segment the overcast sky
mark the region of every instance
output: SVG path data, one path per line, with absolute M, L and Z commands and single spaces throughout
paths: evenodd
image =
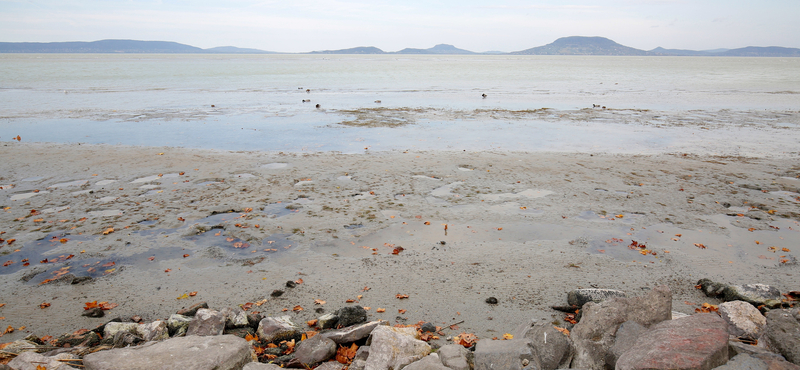
M 372 45 L 387 51 L 396 51 L 406 47 L 427 48 L 443 43 L 474 51 L 516 51 L 547 44 L 562 36 L 604 36 L 626 46 L 647 50 L 659 47 L 701 50 L 750 46 L 773 46 L 800 47 L 800 0 L 611 0 L 607 1 L 421 0 L 390 1 L 386 0 L 234 0 L 222 1 L 200 0 L 31 0 L 0 0 L 0 41 L 15 42 L 93 41 L 103 39 L 128 39 L 173 41 L 204 48 L 229 45 L 273 51 L 298 52 Z

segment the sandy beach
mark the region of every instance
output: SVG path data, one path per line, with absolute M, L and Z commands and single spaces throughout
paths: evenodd
M 561 320 L 562 315 L 549 307 L 565 304 L 567 291 L 582 287 L 614 288 L 636 296 L 658 284 L 667 284 L 673 292 L 673 311 L 689 313 L 708 299 L 693 286 L 702 277 L 728 283 L 765 283 L 784 291 L 799 290 L 800 167 L 794 157 L 743 158 L 674 154 L 646 155 L 443 151 L 431 152 L 391 151 L 365 154 L 250 152 L 233 152 L 171 148 L 4 142 L 0 148 L 0 230 L 3 241 L 0 295 L 0 326 L 26 327 L 4 336 L 3 342 L 34 335 L 56 335 L 102 324 L 110 317 L 139 315 L 148 321 L 167 317 L 179 309 L 203 301 L 218 308 L 265 300 L 259 311 L 266 315 L 287 314 L 299 323 L 350 304 L 369 307 L 370 318 L 410 324 L 423 319 L 444 326 L 463 321 L 458 328 L 485 338 L 501 335 L 527 319 Z M 85 303 L 97 300 L 119 304 L 103 318 L 80 317 Z M 632 241 L 647 245 L 646 250 L 629 248 Z M 286 281 L 303 280 L 294 288 L 285 288 Z M 278 298 L 269 296 L 276 288 L 286 292 Z M 484 302 L 490 295 L 500 302 L 494 306 Z

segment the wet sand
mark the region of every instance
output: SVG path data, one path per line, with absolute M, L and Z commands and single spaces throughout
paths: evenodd
M 27 327 L 2 337 L 3 343 L 29 335 L 55 335 L 100 325 L 111 317 L 140 315 L 146 320 L 165 318 L 179 309 L 205 300 L 215 309 L 268 299 L 257 309 L 266 315 L 288 314 L 299 323 L 349 304 L 369 307 L 370 318 L 410 324 L 425 319 L 441 326 L 463 321 L 452 333 L 473 332 L 482 338 L 500 336 L 527 319 L 560 320 L 561 315 L 548 307 L 565 304 L 567 290 L 583 287 L 614 288 L 635 296 L 658 284 L 668 284 L 673 292 L 673 310 L 688 313 L 708 299 L 693 287 L 703 277 L 727 283 L 765 283 L 783 290 L 799 290 L 800 167 L 795 156 L 748 158 L 675 153 L 648 155 L 447 151 L 425 152 L 392 151 L 364 154 L 249 152 L 70 144 L 5 143 L 0 146 L 0 238 L 16 241 L 1 248 L 0 326 Z M 101 319 L 82 317 L 84 303 L 96 300 L 120 304 Z M 68 274 L 94 277 L 80 284 L 40 283 Z M 284 288 L 286 280 L 303 280 L 296 288 Z M 280 298 L 269 297 L 275 288 L 286 291 Z M 497 306 L 484 303 L 490 295 L 499 299 Z M 647 248 L 629 248 L 633 241 Z

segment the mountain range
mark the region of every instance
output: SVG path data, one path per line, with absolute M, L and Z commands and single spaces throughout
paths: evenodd
M 440 44 L 428 49 L 407 48 L 394 52 L 387 52 L 372 46 L 359 47 L 335 50 L 313 51 L 309 54 L 427 54 L 450 55 L 482 54 L 501 55 L 601 55 L 624 56 L 737 56 L 760 57 L 800 57 L 800 49 L 773 46 L 767 47 L 758 47 L 752 46 L 735 49 L 720 49 L 699 51 L 678 49 L 665 49 L 660 47 L 647 51 L 624 46 L 604 37 L 571 36 L 560 38 L 549 44 L 509 53 L 495 51 L 479 53 L 457 48 L 452 45 Z M 92 42 L 15 43 L 9 42 L 0 42 L 0 53 L 172 53 L 241 54 L 273 54 L 278 52 L 227 46 L 203 49 L 177 42 L 125 40 L 101 40 Z

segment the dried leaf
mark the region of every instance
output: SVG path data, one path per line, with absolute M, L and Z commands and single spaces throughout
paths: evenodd
M 510 340 L 514 338 L 514 336 L 513 335 L 509 333 L 505 333 L 503 336 L 503 340 Z
M 299 305 L 295 306 L 292 310 L 293 311 L 303 311 L 303 307 L 302 307 Z
M 51 306 L 51 304 L 46 302 L 44 302 L 39 305 L 39 307 L 42 309 L 44 309 Z
M 377 307 L 376 312 L 381 313 L 385 312 L 385 308 L 378 308 Z
M 196 291 L 192 291 L 194 292 L 190 292 L 189 295 L 191 297 L 192 297 L 196 296 L 198 292 Z
M 409 295 L 407 294 L 396 294 L 396 298 L 399 299 L 404 299 L 409 298 Z
M 323 305 L 327 302 L 326 301 L 318 299 L 315 299 L 314 302 L 314 304 Z
M 303 282 L 304 282 L 302 278 L 300 278 L 296 280 L 295 283 L 298 284 L 303 284 Z
M 554 326 L 555 329 L 563 333 L 568 336 L 570 335 L 570 331 L 569 330 L 565 328 L 557 327 Z
M 178 300 L 187 298 L 189 297 L 188 294 L 185 293 L 180 296 L 176 298 L 178 299 Z
M 318 319 L 313 319 L 308 321 L 307 320 L 307 325 L 310 327 L 316 326 L 318 322 Z

